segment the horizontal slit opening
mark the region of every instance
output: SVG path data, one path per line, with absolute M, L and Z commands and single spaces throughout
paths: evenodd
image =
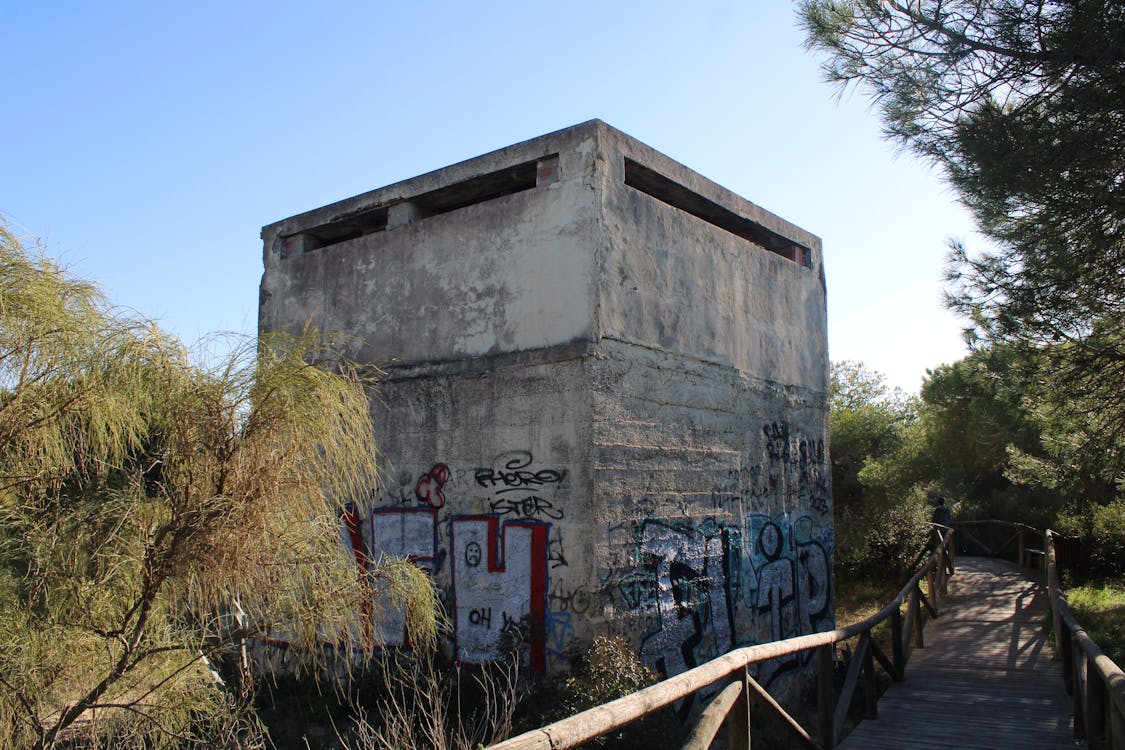
M 537 187 L 541 163 L 557 158 L 557 154 L 529 161 L 399 201 L 345 217 L 329 223 L 303 230 L 285 238 L 285 255 L 311 251 L 387 229 L 391 206 L 403 202 L 413 204 L 419 220 Z
M 808 265 L 809 253 L 807 248 L 694 192 L 653 170 L 625 157 L 625 184 L 666 204 L 690 214 L 728 232 L 751 242 L 800 265 Z

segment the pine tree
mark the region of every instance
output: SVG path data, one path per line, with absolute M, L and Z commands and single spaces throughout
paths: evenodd
M 1010 345 L 1040 364 L 1037 373 L 1052 409 L 1067 420 L 1082 424 L 1087 449 L 1111 456 L 1105 463 L 1110 479 L 1125 482 L 1120 434 L 1125 433 L 1125 5 L 1113 0 L 805 0 L 799 8 L 809 47 L 828 53 L 824 68 L 827 79 L 843 86 L 858 82 L 876 101 L 886 136 L 941 166 L 991 245 L 983 250 L 952 244 L 948 272 L 947 304 L 967 317 L 969 341 Z

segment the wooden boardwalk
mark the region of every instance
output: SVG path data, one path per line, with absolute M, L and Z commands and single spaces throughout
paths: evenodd
M 864 721 L 838 746 L 844 750 L 881 750 L 885 748 L 937 749 L 962 748 L 1042 750 L 1073 749 L 1070 698 L 1065 694 L 1059 662 L 1052 660 L 1053 652 L 1043 628 L 1047 593 L 1034 572 L 1002 560 L 962 556 L 950 584 L 950 594 L 940 616 L 925 629 L 925 648 L 913 652 L 903 682 L 894 684 L 878 703 L 878 719 Z

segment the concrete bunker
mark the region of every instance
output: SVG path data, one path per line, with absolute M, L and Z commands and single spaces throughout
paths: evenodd
M 444 593 L 454 624 L 452 649 L 463 662 L 488 660 L 503 632 L 524 627 L 532 669 L 564 669 L 569 648 L 603 632 L 626 636 L 647 664 L 672 675 L 732 648 L 832 628 L 832 514 L 827 445 L 827 356 L 824 276 L 820 240 L 596 119 L 280 221 L 263 228 L 264 260 L 259 324 L 262 331 L 314 326 L 356 336 L 355 360 L 379 364 L 388 374 L 371 410 L 389 467 L 387 479 L 366 498 L 359 498 L 360 540 L 370 555 L 405 555 L 432 573 Z M 402 644 L 402 618 L 382 611 L 373 626 L 387 645 Z M 795 662 L 763 665 L 757 679 L 767 684 L 801 666 Z

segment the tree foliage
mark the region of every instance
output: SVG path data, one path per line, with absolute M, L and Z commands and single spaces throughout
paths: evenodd
M 853 577 L 879 580 L 909 565 L 928 532 L 928 515 L 922 495 L 913 492 L 909 482 L 901 486 L 872 482 L 869 466 L 900 456 L 915 433 L 914 426 L 918 418 L 916 399 L 908 397 L 900 390 L 888 388 L 884 376 L 856 362 L 843 361 L 832 363 L 830 386 L 830 449 L 837 546 L 836 564 L 840 571 Z
M 1087 423 L 1094 437 L 1125 429 L 1125 209 L 1125 6 L 1114 0 L 1046 0 L 1042 2 L 995 0 L 804 0 L 800 12 L 810 46 L 827 52 L 826 78 L 839 84 L 861 83 L 874 95 L 887 136 L 940 164 L 993 247 L 977 254 L 954 243 L 949 268 L 949 305 L 968 316 L 971 337 L 1038 349 L 1047 394 L 1064 407 L 1071 392 L 1096 397 L 1100 419 Z
M 832 362 L 830 377 L 830 449 L 834 507 L 840 511 L 851 512 L 859 509 L 863 502 L 865 491 L 858 476 L 868 460 L 893 453 L 901 447 L 905 431 L 916 418 L 916 404 L 900 390 L 888 388 L 884 375 L 867 369 L 862 363 L 850 361 Z
M 1051 348 L 1029 352 L 1018 347 L 997 345 L 976 350 L 962 360 L 930 370 L 918 398 L 905 409 L 887 401 L 879 378 L 858 365 L 837 362 L 833 367 L 831 447 L 835 487 L 838 557 L 845 571 L 871 579 L 907 547 L 905 533 L 926 517 L 925 500 L 943 496 L 960 519 L 995 518 L 1046 527 L 1083 537 L 1086 571 L 1096 575 L 1120 575 L 1125 569 L 1125 466 L 1125 435 L 1097 432 L 1087 415 L 1092 397 L 1072 394 L 1065 405 L 1048 394 L 1052 381 L 1042 375 Z
M 369 492 L 378 472 L 364 376 L 336 355 L 331 340 L 309 335 L 240 343 L 220 357 L 203 357 L 149 323 L 120 313 L 92 286 L 30 251 L 0 226 L 0 627 L 0 735 L 16 746 L 51 747 L 79 735 L 92 744 L 154 746 L 245 742 L 252 725 L 239 700 L 214 677 L 210 660 L 254 635 L 284 636 L 298 665 L 315 666 L 326 642 L 348 651 L 368 649 L 359 601 L 371 595 L 372 576 L 405 576 L 415 643 L 433 637 L 436 602 L 429 578 L 408 564 L 361 572 L 340 541 L 338 510 L 346 500 Z

